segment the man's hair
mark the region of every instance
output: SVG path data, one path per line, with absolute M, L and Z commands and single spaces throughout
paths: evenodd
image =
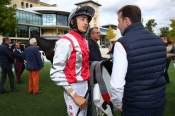
M 15 45 L 19 44 L 20 45 L 22 43 L 18 41 L 17 42 L 16 40 Z
M 36 38 L 31 38 L 29 41 L 30 45 L 36 45 L 37 43 L 37 42 Z
M 97 27 L 93 27 L 89 29 L 88 34 L 89 39 L 91 37 L 91 33 L 92 33 L 94 29 L 100 29 Z
M 141 22 L 141 11 L 139 7 L 134 5 L 127 5 L 118 10 L 117 14 L 118 12 L 118 14 L 121 13 L 121 17 L 124 17 L 122 18 L 127 17 L 132 21 L 130 22 L 134 23 Z
M 2 43 L 5 43 L 6 40 L 10 40 L 9 39 L 8 37 L 4 37 L 2 41 Z

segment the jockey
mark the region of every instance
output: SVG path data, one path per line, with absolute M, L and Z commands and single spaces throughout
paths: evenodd
M 87 95 L 88 85 L 88 81 L 90 76 L 89 61 L 89 53 L 88 46 L 87 42 L 85 38 L 85 34 L 87 31 L 91 20 L 94 15 L 95 11 L 92 7 L 88 6 L 84 6 L 76 9 L 69 15 L 68 23 L 70 27 L 71 28 L 69 32 L 59 39 L 56 43 L 55 48 L 55 52 L 53 60 L 53 65 L 50 72 L 50 76 L 52 80 L 57 84 L 55 85 L 62 86 L 64 89 L 64 97 L 67 108 L 68 115 L 71 116 L 76 116 L 80 107 L 81 110 L 78 115 L 79 116 L 86 116 L 87 110 L 87 100 L 85 97 L 86 93 Z

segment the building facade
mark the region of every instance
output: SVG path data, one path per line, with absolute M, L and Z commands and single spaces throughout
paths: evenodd
M 39 1 L 41 0 L 12 0 L 11 3 L 11 5 L 16 7 L 16 16 L 18 24 L 16 30 L 16 34 L 11 37 L 11 39 L 18 40 L 27 40 L 32 37 L 39 36 L 48 36 L 50 37 L 55 36 L 66 33 L 68 30 L 69 29 L 68 24 L 68 17 L 70 13 L 66 11 L 59 10 L 59 9 L 54 3 L 53 5 L 42 2 Z
M 34 7 L 26 9 L 17 8 L 16 12 L 16 16 L 18 23 L 18 25 L 16 31 L 16 35 L 11 39 L 20 40 L 27 40 L 32 37 L 47 36 L 52 37 L 50 36 L 55 36 L 66 33 L 68 30 L 69 29 L 68 24 L 68 20 L 69 12 L 63 11 L 58 10 L 56 7 Z M 48 10 L 45 10 L 46 9 Z
M 11 5 L 16 7 L 16 16 L 18 24 L 16 30 L 16 34 L 11 37 L 11 39 L 14 39 L 14 41 L 19 40 L 23 41 L 27 40 L 32 37 L 38 36 L 42 36 L 51 38 L 53 35 L 54 37 L 60 35 L 67 33 L 69 28 L 68 23 L 68 17 L 70 13 L 70 12 L 63 10 L 59 9 L 54 3 L 53 5 L 42 2 L 39 1 L 41 0 L 12 0 L 11 3 Z M 91 0 L 86 0 L 86 1 L 74 4 L 76 5 L 76 7 L 87 5 L 88 5 L 94 8 L 95 10 L 95 14 L 90 24 L 90 27 L 95 27 L 93 26 L 100 27 L 100 21 L 99 8 L 101 5 Z
M 27 39 L 34 36 L 40 36 L 42 21 L 42 14 L 41 14 L 37 12 L 21 9 L 17 9 L 16 12 L 16 16 L 18 23 L 16 34 L 14 39 Z
M 87 5 L 93 7 L 95 9 L 95 13 L 93 18 L 91 22 L 90 21 L 90 26 L 93 27 L 100 27 L 100 6 L 102 5 L 92 0 L 87 0 L 85 1 L 74 4 L 77 5 L 79 8 L 79 6 L 83 6 Z
M 50 7 L 55 6 L 55 4 L 51 5 L 43 2 L 40 2 L 40 0 L 11 0 L 11 4 L 12 6 L 16 6 L 16 8 L 21 8 L 25 9 L 26 8 L 36 7 L 45 6 L 49 7 L 50 5 Z
M 40 12 L 38 13 L 42 14 L 42 18 L 41 33 L 42 36 L 55 36 L 66 33 L 68 30 L 69 29 L 68 24 L 68 17 L 70 13 L 66 11 L 62 11 L 57 8 L 59 7 L 34 7 L 29 9 L 36 12 Z

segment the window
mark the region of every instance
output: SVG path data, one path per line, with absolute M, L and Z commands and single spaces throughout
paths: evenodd
M 21 2 L 21 8 L 24 8 L 24 2 Z
M 68 24 L 68 16 L 62 15 L 57 15 L 57 25 L 63 26 L 67 26 Z
M 30 3 L 30 7 L 33 7 L 32 3 L 31 5 Z
M 29 31 L 28 26 L 24 26 L 20 25 L 17 27 L 17 37 L 29 37 Z
M 40 31 L 39 27 L 30 27 L 30 37 L 37 37 L 35 36 L 39 37 L 40 35 Z
M 26 8 L 28 8 L 28 3 L 26 3 Z
M 17 10 L 16 16 L 18 21 L 18 23 L 26 23 L 25 14 L 25 12 L 20 10 Z
M 56 14 L 43 14 L 43 25 L 56 25 Z
M 29 24 L 38 25 L 42 25 L 41 22 L 42 22 L 42 18 L 41 15 L 29 12 L 28 12 L 21 10 L 17 10 L 16 13 L 16 17 L 19 25 L 20 24 Z
M 37 19 L 39 25 L 42 25 L 42 17 L 39 15 L 37 15 L 38 19 L 37 17 L 38 21 Z

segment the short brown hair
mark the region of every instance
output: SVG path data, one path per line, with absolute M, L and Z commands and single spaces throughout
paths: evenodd
M 125 6 L 118 10 L 120 11 L 117 12 L 118 14 L 121 13 L 121 15 L 124 19 L 124 17 L 128 17 L 131 21 L 133 23 L 141 22 L 141 11 L 139 7 L 134 5 L 127 5 Z
M 11 39 L 9 37 L 5 37 L 1 40 L 3 40 L 2 43 L 3 43 L 7 42 L 5 41 Z

